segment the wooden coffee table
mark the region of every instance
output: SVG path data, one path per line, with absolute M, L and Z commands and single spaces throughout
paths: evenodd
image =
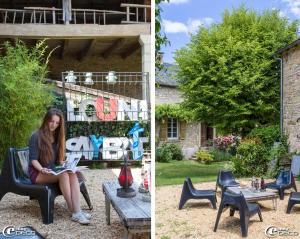
M 273 204 L 273 209 L 276 210 L 277 210 L 277 203 L 278 193 L 266 191 L 264 192 L 253 190 L 251 188 L 235 187 L 229 187 L 226 189 L 230 192 L 238 194 L 241 192 L 242 192 L 247 202 L 255 202 L 267 200 L 272 200 Z
M 121 198 L 117 196 L 117 189 L 121 187 L 117 181 L 109 181 L 102 184 L 103 191 L 105 195 L 106 219 L 107 224 L 110 225 L 110 204 L 115 209 L 121 220 L 125 228 L 124 238 L 129 239 L 134 237 L 136 233 L 147 233 L 150 239 L 151 225 L 151 202 L 146 202 L 142 200 L 143 194 L 139 193 L 137 184 L 134 183 L 132 186 L 136 191 L 136 196 L 131 198 Z

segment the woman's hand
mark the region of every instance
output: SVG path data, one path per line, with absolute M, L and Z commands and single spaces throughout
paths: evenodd
M 43 168 L 39 171 L 43 174 L 50 174 L 50 172 L 51 170 L 47 168 Z

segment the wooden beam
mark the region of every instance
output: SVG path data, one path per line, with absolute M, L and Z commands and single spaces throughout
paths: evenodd
M 87 45 L 78 55 L 78 59 L 79 61 L 83 61 L 92 51 L 92 50 L 96 44 L 97 42 L 97 40 L 95 39 L 90 39 Z
M 108 37 L 116 37 L 120 38 L 137 37 L 144 34 L 149 35 L 150 33 L 150 24 L 142 24 L 124 25 L 120 24 L 116 25 L 109 25 L 87 24 L 86 25 L 80 24 L 72 24 L 68 25 L 56 24 L 51 24 L 47 25 L 41 24 L 0 24 L 0 33 L 1 37 L 15 37 L 20 36 L 23 38 L 55 38 L 62 39 L 69 38 L 78 39 Z
M 67 39 L 63 39 L 65 40 L 62 40 L 61 50 L 60 55 L 60 59 L 63 59 L 64 58 L 66 54 L 66 50 L 69 43 L 69 40 Z
M 127 50 L 120 54 L 123 59 L 125 59 L 134 53 L 139 49 L 141 48 L 141 45 L 139 43 L 135 43 L 131 45 Z
M 124 39 L 122 38 L 118 38 L 120 39 L 117 39 L 114 43 L 101 53 L 101 55 L 104 59 L 108 58 L 108 56 L 112 54 L 124 41 Z

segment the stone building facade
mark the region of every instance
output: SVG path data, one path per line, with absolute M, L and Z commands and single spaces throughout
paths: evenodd
M 179 145 L 182 149 L 185 159 L 189 159 L 202 147 L 206 147 L 210 140 L 212 140 L 214 135 L 214 129 L 206 125 L 199 122 L 189 122 L 175 118 L 168 118 L 166 117 L 161 119 L 156 119 L 155 124 L 155 134 L 156 142 L 160 145 L 164 143 L 174 143 Z M 182 103 L 183 99 L 179 90 L 178 85 L 175 74 L 176 66 L 170 64 L 164 63 L 164 69 L 156 73 L 155 82 L 156 80 L 155 97 L 155 105 L 172 104 L 177 104 Z
M 300 152 L 300 110 L 299 112 L 300 104 L 300 42 L 300 38 L 289 45 L 278 51 L 281 55 L 281 59 L 282 63 L 281 67 L 282 73 L 282 88 L 281 117 L 281 121 L 282 129 L 283 133 L 288 136 L 288 141 L 290 145 L 290 152 Z

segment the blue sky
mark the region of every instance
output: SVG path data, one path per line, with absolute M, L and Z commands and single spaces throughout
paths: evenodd
M 282 15 L 287 17 L 291 20 L 300 19 L 300 0 L 170 0 L 170 2 L 161 4 L 162 10 L 162 28 L 170 41 L 171 45 L 169 46 L 162 46 L 162 52 L 164 52 L 164 62 L 172 63 L 174 62 L 173 53 L 178 49 L 184 46 L 189 42 L 191 33 L 194 33 L 201 24 L 207 27 L 212 23 L 221 22 L 223 10 L 228 9 L 236 8 L 243 4 L 248 8 L 260 11 L 268 9 L 278 9 Z

